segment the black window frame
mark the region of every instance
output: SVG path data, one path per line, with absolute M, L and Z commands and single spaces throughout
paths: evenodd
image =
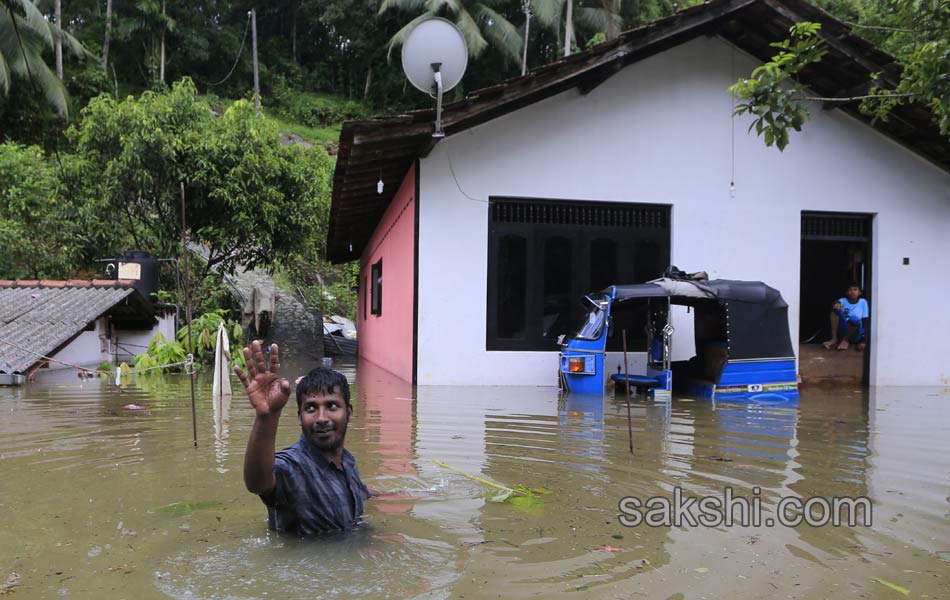
M 584 295 L 593 291 L 590 280 L 596 276 L 590 270 L 591 246 L 607 239 L 616 245 L 617 259 L 617 280 L 610 283 L 635 283 L 660 276 L 670 261 L 671 233 L 671 204 L 655 204 L 498 197 L 490 197 L 488 215 L 488 250 L 486 322 L 486 351 L 557 351 L 557 333 L 571 334 L 589 309 L 580 303 Z M 523 337 L 499 338 L 499 294 L 500 290 L 498 253 L 501 239 L 524 236 L 527 245 L 525 297 Z M 572 242 L 571 265 L 564 270 L 571 273 L 571 299 L 569 325 L 565 331 L 543 331 L 544 303 L 544 261 L 545 241 L 557 237 L 566 237 Z M 657 263 L 647 268 L 636 258 L 646 250 L 650 251 L 650 263 Z
M 381 257 L 377 262 L 371 265 L 370 282 L 371 280 L 371 291 L 370 295 L 371 301 L 370 311 L 372 315 L 382 316 L 382 278 L 383 260 Z

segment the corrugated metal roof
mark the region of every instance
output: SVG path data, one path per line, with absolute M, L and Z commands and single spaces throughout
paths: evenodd
M 40 282 L 36 281 L 22 282 L 0 282 L 0 373 L 24 373 L 39 360 L 38 355 L 48 355 L 62 345 L 96 319 L 137 291 L 125 282 L 112 281 L 95 286 L 90 282 Z

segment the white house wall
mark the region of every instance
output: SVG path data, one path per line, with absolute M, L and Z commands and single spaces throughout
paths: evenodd
M 488 199 L 492 196 L 672 204 L 671 262 L 686 270 L 706 270 L 712 278 L 760 279 L 779 289 L 789 304 L 790 330 L 797 339 L 801 210 L 818 210 L 874 213 L 871 384 L 950 385 L 950 363 L 945 348 L 950 335 L 950 312 L 939 308 L 940 299 L 950 296 L 950 175 L 841 111 L 812 106 L 810 120 L 783 153 L 765 146 L 761 139 L 746 133 L 747 119 L 732 120 L 733 102 L 726 89 L 737 77 L 747 75 L 758 63 L 719 38 L 701 37 L 624 69 L 586 96 L 574 89 L 443 140 L 420 164 L 418 379 L 419 384 L 555 385 L 556 360 L 551 352 L 486 352 L 487 241 Z
M 168 341 L 176 338 L 175 312 L 158 313 L 156 323 L 151 330 L 129 330 L 112 328 L 110 337 L 108 317 L 96 319 L 95 331 L 84 331 L 52 357 L 59 361 L 51 363 L 48 368 L 54 370 L 65 368 L 73 368 L 67 365 L 76 365 L 84 367 L 95 367 L 104 362 L 130 362 L 135 354 L 144 353 L 153 337 L 158 333 L 162 333 Z

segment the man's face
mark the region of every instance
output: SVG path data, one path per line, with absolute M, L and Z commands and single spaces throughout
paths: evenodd
M 848 298 L 849 302 L 854 303 L 860 298 L 861 294 L 861 290 L 856 286 L 852 286 L 847 289 L 846 296 Z
M 298 417 L 303 432 L 307 437 L 320 451 L 332 453 L 343 447 L 349 420 L 352 413 L 352 408 L 346 404 L 337 386 L 331 394 L 318 393 L 306 396 L 302 399 Z

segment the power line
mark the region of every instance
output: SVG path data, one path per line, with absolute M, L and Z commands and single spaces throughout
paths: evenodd
M 237 66 L 242 55 L 245 44 L 248 31 L 250 24 L 251 18 L 249 13 L 247 23 L 238 54 L 233 65 L 227 75 L 221 80 L 215 83 L 207 83 L 206 85 L 212 87 L 220 85 L 227 81 L 233 73 Z

